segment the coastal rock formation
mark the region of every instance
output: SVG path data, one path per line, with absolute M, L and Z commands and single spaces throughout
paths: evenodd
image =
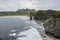
M 60 18 L 56 18 L 55 20 L 55 18 L 51 18 L 51 19 L 47 21 L 44 25 L 46 33 L 48 33 L 58 38 L 60 38 Z

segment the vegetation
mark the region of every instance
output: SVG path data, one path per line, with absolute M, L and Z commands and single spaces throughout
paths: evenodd
M 35 18 L 38 18 L 39 19 L 39 18 L 43 18 L 44 19 L 44 18 L 50 18 L 50 17 L 53 17 L 53 18 L 60 18 L 60 11 L 53 11 L 53 10 L 39 10 L 36 12 L 36 14 L 35 14 Z M 38 17 L 40 17 L 38 18 Z
M 17 12 L 0 12 L 0 16 L 6 16 L 17 15 L 27 15 L 27 13 L 23 13 Z
M 39 10 L 37 11 L 33 9 L 19 9 L 15 12 L 7 12 L 9 11 L 5 12 L 0 12 L 0 16 L 5 16 L 18 15 L 28 15 L 32 14 L 34 16 L 39 16 L 46 17 L 50 18 L 48 17 L 60 18 L 60 11 L 47 10 Z
M 60 18 L 60 11 L 56 11 L 53 15 L 52 13 L 52 17 L 56 18 Z
M 7 16 L 18 15 L 29 15 L 31 11 L 33 13 L 36 11 L 33 9 L 19 9 L 15 12 L 10 12 L 12 11 L 8 12 L 9 11 L 5 12 L 0 12 L 0 16 Z

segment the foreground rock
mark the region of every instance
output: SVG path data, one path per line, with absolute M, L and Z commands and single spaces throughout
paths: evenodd
M 60 38 L 60 18 L 54 19 L 56 18 L 51 18 L 51 19 L 47 21 L 44 25 L 46 33 L 48 33 L 56 37 L 56 38 Z
M 50 35 L 50 33 L 51 31 L 49 32 L 48 35 L 47 34 L 45 34 L 47 36 L 44 38 L 44 40 L 60 40 L 54 37 L 53 35 Z M 41 21 L 36 20 L 36 21 L 39 25 L 41 25 Z M 47 29 L 49 31 L 50 29 Z M 48 28 L 50 28 L 49 26 Z M 46 31 L 46 32 L 48 32 Z M 46 28 L 45 28 L 46 29 Z

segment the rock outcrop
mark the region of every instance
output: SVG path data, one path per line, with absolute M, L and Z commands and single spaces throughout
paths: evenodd
M 55 36 L 55 37 L 60 38 L 60 18 L 51 18 L 51 19 L 47 21 L 44 25 L 46 33 L 48 33 Z

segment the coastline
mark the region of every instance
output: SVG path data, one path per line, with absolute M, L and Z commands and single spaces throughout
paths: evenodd
M 46 38 L 44 39 L 49 40 L 60 40 L 54 37 L 55 36 L 48 34 L 50 33 L 44 33 L 46 34 Z M 43 23 L 46 21 L 42 21 L 36 20 L 36 21 L 40 26 L 42 22 Z
M 24 18 L 28 18 L 29 20 L 29 16 L 1 16 L 0 18 L 19 18 L 23 17 Z M 50 35 L 46 34 L 46 40 L 60 40 L 58 39 L 57 39 L 54 37 Z M 41 23 L 43 23 L 45 22 L 39 21 L 36 20 L 37 23 L 41 25 Z
M 12 17 L 13 18 L 17 18 L 24 17 L 29 18 L 29 16 L 0 16 L 0 18 L 8 18 Z

